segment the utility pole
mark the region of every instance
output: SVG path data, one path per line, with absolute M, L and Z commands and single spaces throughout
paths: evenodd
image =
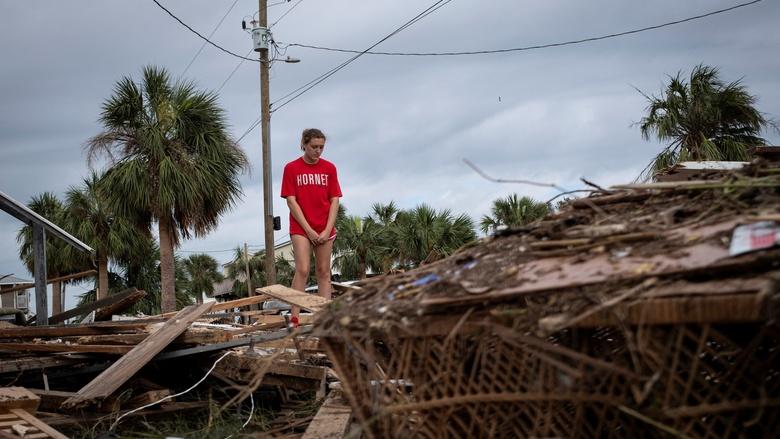
M 274 243 L 274 226 L 271 161 L 270 136 L 270 108 L 269 85 L 269 52 L 270 34 L 267 29 L 267 0 L 259 0 L 259 27 L 264 34 L 260 37 L 265 39 L 265 44 L 259 47 L 260 68 L 261 120 L 261 133 L 262 155 L 264 211 L 265 263 L 266 285 L 276 284 L 276 279 Z
M 254 296 L 255 292 L 252 286 L 250 268 L 249 270 L 249 265 L 248 246 L 246 242 L 244 244 L 244 248 L 243 255 L 244 253 L 245 270 L 247 281 L 248 297 Z

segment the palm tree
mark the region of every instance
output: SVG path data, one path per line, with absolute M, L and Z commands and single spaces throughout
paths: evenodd
M 447 256 L 465 244 L 476 239 L 472 219 L 463 213 L 455 218 L 449 210 L 437 211 L 426 204 L 422 204 L 410 210 L 399 212 L 396 217 L 396 225 L 393 229 L 393 241 L 399 250 L 399 264 L 409 266 L 415 266 Z
M 399 248 L 393 243 L 393 238 L 398 235 L 396 232 L 396 218 L 400 210 L 393 200 L 387 204 L 377 203 L 372 204 L 371 212 L 368 217 L 381 227 L 382 231 L 380 239 L 380 251 L 378 271 L 382 273 L 389 273 L 395 266 L 400 256 Z
M 363 218 L 356 216 L 347 216 L 342 218 L 337 222 L 338 238 L 334 242 L 334 266 L 340 271 L 342 276 L 347 279 L 365 279 L 367 268 L 376 271 L 380 268 L 382 257 L 386 252 L 384 244 L 385 232 L 382 226 L 369 217 Z
M 116 84 L 113 95 L 103 103 L 100 120 L 105 130 L 88 141 L 88 156 L 90 163 L 97 155 L 105 154 L 111 161 L 103 180 L 103 189 L 116 214 L 129 217 L 148 230 L 156 220 L 158 226 L 160 245 L 162 311 L 167 312 L 176 310 L 174 250 L 183 238 L 204 236 L 216 227 L 220 216 L 232 207 L 242 194 L 238 175 L 247 168 L 247 158 L 236 143 L 228 135 L 224 111 L 218 106 L 216 94 L 197 90 L 193 82 L 177 82 L 173 85 L 167 72 L 158 67 L 144 67 L 141 81 L 138 85 L 129 77 L 125 77 Z
M 66 254 L 66 248 L 70 246 L 58 238 L 47 234 L 45 247 L 47 274 L 48 277 L 58 277 L 71 271 L 75 266 Z M 39 195 L 33 196 L 27 206 L 32 210 L 55 224 L 63 225 L 66 215 L 66 209 L 62 202 L 52 192 L 45 192 Z M 20 244 L 19 251 L 19 257 L 31 273 L 34 271 L 33 240 L 32 226 L 26 225 L 19 230 L 16 241 Z M 62 313 L 62 282 L 53 282 L 52 287 L 52 315 Z
M 539 202 L 527 196 L 520 197 L 516 194 L 511 194 L 505 198 L 501 198 L 494 200 L 490 215 L 483 216 L 480 223 L 480 228 L 485 234 L 495 232 L 498 228 L 503 226 L 510 227 L 522 226 L 545 216 L 551 211 L 547 203 Z
M 692 70 L 687 84 L 679 72 L 675 77 L 670 77 L 670 81 L 659 97 L 651 96 L 641 92 L 649 102 L 647 109 L 648 113 L 639 123 L 642 136 L 647 140 L 655 136 L 660 142 L 670 142 L 655 158 L 642 173 L 646 176 L 681 161 L 692 160 L 749 160 L 750 148 L 765 143 L 758 135 L 769 123 L 755 107 L 756 97 L 750 94 L 740 80 L 726 83 L 719 78 L 717 68 L 699 65 Z
M 188 281 L 188 286 L 187 290 L 195 299 L 198 304 L 202 303 L 203 297 L 203 293 L 212 294 L 214 290 L 214 284 L 223 280 L 223 276 L 218 270 L 218 262 L 212 257 L 206 254 L 193 254 L 183 261 L 183 265 Z
M 68 216 L 67 224 L 74 235 L 95 249 L 96 260 L 98 271 L 98 290 L 97 300 L 108 296 L 109 288 L 109 279 L 108 264 L 111 259 L 114 263 L 119 258 L 129 258 L 143 241 L 149 239 L 126 218 L 120 215 L 115 215 L 106 199 L 105 194 L 99 190 L 102 177 L 93 171 L 90 176 L 84 179 L 81 187 L 71 186 L 66 195 Z M 67 247 L 66 254 L 74 261 L 84 257 Z
M 247 297 L 249 294 L 246 272 L 247 262 L 248 261 L 249 274 L 253 288 L 267 284 L 265 272 L 265 252 L 261 251 L 253 254 L 248 254 L 248 259 L 244 255 L 242 247 L 236 247 L 233 260 L 227 266 L 227 272 L 226 277 L 234 281 L 233 292 L 240 297 Z M 282 256 L 278 255 L 275 260 L 275 264 L 277 275 L 277 283 L 287 285 L 291 284 L 294 273 L 294 266 Z

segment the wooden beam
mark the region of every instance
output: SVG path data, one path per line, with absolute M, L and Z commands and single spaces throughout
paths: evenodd
M 51 357 L 41 356 L 13 359 L 4 359 L 0 364 L 0 373 L 21 372 L 32 370 L 44 369 L 77 364 L 85 361 L 89 361 L 91 357 L 83 356 L 68 357 L 60 356 L 53 356 Z
M 109 296 L 99 300 L 82 305 L 59 314 L 54 315 L 49 318 L 49 323 L 54 324 L 62 322 L 70 318 L 74 317 L 104 308 L 109 308 L 111 314 L 112 313 L 128 307 L 142 298 L 146 296 L 146 292 L 132 288 Z M 105 311 L 100 316 L 105 317 L 106 313 Z
M 63 408 L 69 408 L 84 405 L 96 399 L 104 398 L 109 396 L 128 380 L 189 327 L 191 323 L 205 313 L 211 310 L 213 303 L 206 303 L 199 305 L 191 305 L 178 312 L 176 316 L 167 321 L 160 329 L 130 351 L 92 381 L 78 391 L 78 395 L 69 399 L 63 404 Z
M 67 439 L 69 438 L 26 411 L 21 409 L 11 409 L 10 412 L 15 415 L 41 432 L 46 434 L 45 438 L 60 439 Z M 24 437 L 30 437 L 29 435 Z
M 352 416 L 352 410 L 350 406 L 342 401 L 340 397 L 340 392 L 333 391 L 328 397 L 319 410 L 305 431 L 301 439 L 322 439 L 343 438 L 347 432 Z
M 51 278 L 47 279 L 47 284 L 51 284 L 55 282 L 60 282 L 89 276 L 98 274 L 96 270 L 93 269 L 73 274 Z M 20 284 L 13 287 L 2 290 L 2 293 L 13 292 L 28 289 L 33 287 L 36 285 L 33 283 L 28 283 L 24 284 Z
M 79 336 L 109 334 L 128 333 L 137 333 L 145 328 L 150 324 L 147 322 L 141 322 L 130 321 L 126 322 L 107 322 L 87 324 L 52 326 L 44 326 L 9 328 L 3 328 L 0 332 L 0 339 L 14 339 L 37 338 L 69 336 Z
M 242 307 L 263 302 L 269 299 L 269 297 L 262 295 L 238 299 L 226 302 L 209 302 L 214 304 L 211 313 L 222 311 L 238 307 Z M 176 314 L 174 311 L 169 313 L 166 313 L 155 316 L 151 316 L 150 318 L 159 317 L 167 318 Z
M 48 324 L 48 305 L 46 281 L 47 275 L 45 242 L 46 236 L 43 226 L 37 223 L 32 223 L 33 235 L 34 277 L 35 283 L 35 295 L 37 324 L 44 325 Z
M 73 392 L 37 389 L 33 388 L 28 388 L 28 390 L 40 398 L 40 402 L 39 409 L 42 411 L 54 411 L 58 410 L 62 403 L 69 398 L 76 394 Z
M 0 343 L 0 351 L 5 350 L 29 352 L 69 352 L 92 353 L 121 354 L 126 354 L 134 347 L 130 346 L 108 345 L 85 345 L 56 343 Z
M 319 296 L 303 292 L 277 284 L 265 287 L 259 288 L 255 291 L 296 306 L 314 313 L 318 312 L 328 304 L 331 300 Z
M 30 411 L 34 413 L 37 410 L 40 403 L 40 398 L 35 394 L 29 390 L 23 387 L 0 387 L 0 412 L 18 408 Z

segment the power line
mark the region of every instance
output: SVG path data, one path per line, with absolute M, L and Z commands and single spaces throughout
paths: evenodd
M 269 30 L 275 26 L 278 23 L 294 9 L 304 0 L 299 0 L 289 9 L 280 17 L 272 24 L 269 26 Z
M 242 58 L 233 70 L 223 82 L 217 90 L 216 93 L 219 93 L 222 89 L 233 76 L 244 62 L 245 60 L 243 59 Z M 253 49 L 251 49 L 247 52 L 246 56 L 248 57 L 253 51 Z
M 366 49 L 356 54 L 356 55 L 306 84 L 274 101 L 271 106 L 285 99 L 288 99 L 270 111 L 274 112 L 278 110 L 296 99 L 327 79 L 372 49 L 388 39 L 404 30 L 445 5 L 453 0 L 438 0 L 419 14 L 402 25 Z
M 162 9 L 183 26 L 195 34 L 202 39 L 207 43 L 224 52 L 235 57 L 245 60 L 256 62 L 260 62 L 260 60 L 246 57 L 239 55 L 224 48 L 216 44 L 205 37 L 201 34 L 185 23 L 166 8 L 156 0 L 151 0 Z
M 230 7 L 217 24 L 209 35 L 208 38 L 210 39 L 214 35 L 228 15 L 232 10 L 235 6 L 239 0 L 235 0 Z M 188 70 L 203 50 L 207 44 L 205 40 L 199 49 L 184 70 L 181 76 L 184 76 Z
M 756 0 L 740 4 L 734 6 L 679 20 L 622 32 L 575 40 L 547 44 L 501 49 L 454 52 L 382 52 L 362 51 L 318 46 L 296 43 L 289 43 L 288 47 L 298 47 L 335 52 L 393 56 L 452 56 L 477 55 L 524 51 L 564 46 L 596 41 L 644 32 L 700 19 L 727 12 L 761 2 L 763 0 Z

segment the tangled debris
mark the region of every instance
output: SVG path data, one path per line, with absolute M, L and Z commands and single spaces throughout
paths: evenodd
M 777 168 L 758 161 L 745 169 L 708 175 L 711 179 L 628 185 L 597 191 L 589 197 L 569 201 L 555 214 L 523 228 L 508 230 L 461 250 L 451 257 L 402 274 L 371 280 L 333 304 L 317 319 L 315 332 L 325 344 L 365 434 L 370 437 L 447 436 L 635 437 L 665 433 L 680 437 L 766 436 L 777 430 L 780 411 L 780 363 L 777 358 L 780 249 L 774 246 L 780 233 L 780 173 Z M 748 235 L 747 247 L 735 244 Z

